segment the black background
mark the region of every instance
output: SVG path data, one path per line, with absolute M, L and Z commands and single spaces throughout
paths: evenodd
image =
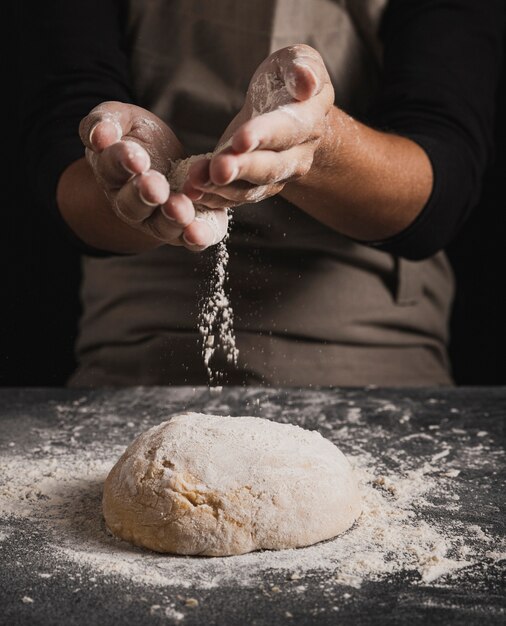
M 79 255 L 65 240 L 54 224 L 50 223 L 44 214 L 45 209 L 30 197 L 28 189 L 30 173 L 24 169 L 22 154 L 19 148 L 19 122 L 17 98 L 20 76 L 18 47 L 14 46 L 3 52 L 7 61 L 3 80 L 4 106 L 2 136 L 4 160 L 2 183 L 2 218 L 0 226 L 0 269 L 2 286 L 0 304 L 0 386 L 34 385 L 62 385 L 74 367 L 73 344 L 76 336 L 79 311 L 79 288 L 80 272 Z M 502 113 L 505 109 L 506 95 L 506 74 L 504 70 L 498 92 L 495 157 L 487 173 L 480 203 L 447 251 L 457 277 L 457 294 L 451 324 L 452 337 L 451 354 L 455 378 L 458 384 L 485 385 L 506 384 L 506 310 L 504 256 L 506 249 L 506 193 L 504 187 L 506 171 L 506 126 Z M 19 7 L 10 7 L 12 14 L 12 32 L 17 33 L 18 45 L 20 28 Z

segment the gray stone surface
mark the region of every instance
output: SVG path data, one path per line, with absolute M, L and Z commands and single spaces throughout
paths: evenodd
M 218 396 L 203 388 L 149 388 L 144 389 L 87 391 L 54 389 L 16 389 L 0 391 L 0 453 L 7 457 L 13 450 L 30 455 L 40 444 L 41 429 L 52 433 L 52 446 L 68 448 L 89 445 L 96 441 L 127 445 L 136 433 L 180 410 L 237 415 L 249 414 L 295 423 L 307 428 L 321 428 L 323 415 L 327 423 L 353 427 L 371 454 L 381 456 L 386 449 L 402 448 L 406 454 L 424 456 L 424 438 L 417 435 L 436 425 L 455 458 L 463 457 L 472 447 L 476 455 L 483 454 L 482 462 L 456 478 L 461 505 L 451 513 L 464 523 L 475 523 L 504 536 L 505 468 L 490 451 L 505 446 L 506 388 L 421 389 L 417 390 L 362 389 L 346 390 L 283 390 L 226 388 Z M 119 578 L 105 578 L 97 585 L 91 573 L 83 572 L 76 564 L 68 563 L 46 581 L 35 574 L 47 564 L 43 533 L 39 537 L 30 520 L 12 520 L 9 527 L 16 529 L 8 541 L 0 542 L 0 624 L 104 624 L 259 624 L 505 624 L 504 562 L 480 562 L 460 571 L 456 585 L 437 582 L 419 585 L 414 573 L 401 572 L 380 581 L 364 583 L 357 589 L 337 584 L 324 594 L 317 574 L 291 583 L 274 572 L 267 572 L 260 584 L 254 587 L 225 586 L 212 589 L 171 589 L 170 605 L 183 617 L 145 608 L 162 605 L 167 599 L 160 590 Z M 433 511 L 420 513 L 444 523 L 445 507 L 434 507 Z M 479 451 L 477 434 L 486 430 L 489 453 Z M 196 598 L 199 605 L 187 607 L 184 598 Z M 72 439 L 73 426 L 80 424 L 79 439 Z M 360 411 L 361 420 L 354 420 L 350 407 Z M 273 593 L 272 586 L 282 586 L 282 593 Z M 381 425 L 381 437 L 374 434 L 376 426 Z M 33 598 L 33 603 L 21 601 L 27 595 Z M 295 590 L 303 582 L 305 593 Z M 339 446 L 347 453 L 346 442 Z M 332 435 L 328 428 L 321 433 Z

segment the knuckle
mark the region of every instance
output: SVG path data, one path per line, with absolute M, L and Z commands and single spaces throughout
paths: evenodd
M 92 168 L 94 170 L 96 170 L 98 165 L 99 155 L 92 150 L 86 147 L 85 152 L 85 156 L 86 160 Z
M 241 199 L 242 200 L 228 200 L 225 207 L 221 207 L 221 210 L 230 209 L 236 208 L 242 206 L 245 202 L 245 201 Z M 226 232 L 226 230 L 221 237 L 221 234 L 220 236 L 220 240 L 225 236 Z
M 263 199 L 269 195 L 268 191 L 270 186 L 265 185 L 262 185 L 251 188 L 253 189 L 248 190 L 243 194 L 247 202 L 252 203 L 258 202 Z
M 290 56 L 295 58 L 303 56 L 312 58 L 317 60 L 321 60 L 321 56 L 319 52 L 314 48 L 310 45 L 301 43 L 290 46 L 285 49 L 290 55 Z
M 306 159 L 300 163 L 298 169 L 297 173 L 299 177 L 305 176 L 309 171 L 311 169 L 312 163 L 312 159 Z
M 112 204 L 113 211 L 122 221 L 131 226 L 134 226 L 138 224 L 138 220 L 132 219 L 132 217 L 129 213 L 128 209 L 123 205 L 117 201 L 113 201 Z
M 93 124 L 90 114 L 82 119 L 79 124 L 79 128 L 78 132 L 83 143 L 87 143 L 88 136 Z
M 249 145 L 253 144 L 257 137 L 258 132 L 255 133 L 255 128 L 256 124 L 251 120 L 244 124 L 243 128 L 239 130 L 237 134 L 237 138 L 241 143 Z
M 90 112 L 90 114 L 94 114 L 98 118 L 105 113 L 109 113 L 118 108 L 121 103 L 112 100 L 108 100 L 100 103 L 93 108 Z
M 136 206 L 129 202 L 116 198 L 113 204 L 113 208 L 116 214 L 124 221 L 128 224 L 132 226 L 137 226 L 147 219 L 146 214 L 142 215 Z
M 309 172 L 310 168 L 310 164 L 304 163 L 300 163 L 296 168 L 291 178 L 291 180 L 295 180 L 300 178 L 304 176 Z
M 223 198 L 217 195 L 208 195 L 200 200 L 198 204 L 204 205 L 206 208 L 215 209 L 219 209 L 228 207 L 230 201 Z
M 149 218 L 146 220 L 144 220 L 143 225 L 144 229 L 152 236 L 160 240 L 167 241 L 173 238 L 169 234 L 166 227 L 162 226 L 159 220 L 155 218 Z
M 285 169 L 282 169 L 275 172 L 274 171 L 270 173 L 265 177 L 264 182 L 267 185 L 273 185 L 279 181 L 280 180 L 284 180 L 282 179 L 286 178 L 287 174 Z

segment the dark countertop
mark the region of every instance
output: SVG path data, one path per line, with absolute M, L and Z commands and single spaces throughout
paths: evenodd
M 433 624 L 505 624 L 504 536 L 506 388 L 281 390 L 226 388 L 218 395 L 206 389 L 181 387 L 86 391 L 57 389 L 0 389 L 0 507 L 0 575 L 0 624 L 189 624 Z M 351 457 L 376 459 L 374 474 L 398 477 L 397 487 L 384 498 L 402 501 L 401 476 L 423 476 L 441 487 L 413 500 L 413 516 L 445 536 L 451 546 L 467 546 L 469 564 L 443 576 L 424 579 L 416 568 L 395 570 L 356 581 L 330 578 L 327 569 L 306 567 L 300 576 L 287 576 L 287 569 L 253 570 L 246 585 L 225 577 L 212 587 L 188 579 L 186 584 L 146 584 L 134 576 L 117 575 L 88 563 L 56 556 L 60 521 L 38 507 L 47 497 L 43 491 L 26 495 L 25 515 L 10 514 L 7 504 L 22 506 L 20 493 L 8 486 L 18 484 L 6 470 L 20 467 L 20 485 L 35 467 L 46 467 L 53 459 L 57 470 L 68 467 L 73 457 L 93 463 L 115 462 L 119 452 L 140 432 L 181 410 L 237 415 L 256 415 L 320 430 Z M 77 546 L 91 522 L 82 518 L 86 503 L 99 503 L 100 483 L 86 487 L 84 481 L 60 507 L 64 518 L 79 517 Z M 135 548 L 135 572 L 144 558 L 145 567 L 156 567 L 156 561 Z M 210 559 L 191 559 L 189 572 L 212 567 Z M 368 488 L 388 490 L 389 483 L 371 482 Z M 92 530 L 113 545 L 97 522 Z M 248 560 L 228 563 L 256 563 L 256 555 Z M 296 556 L 299 565 L 304 554 L 300 549 Z M 182 561 L 165 561 L 179 567 Z

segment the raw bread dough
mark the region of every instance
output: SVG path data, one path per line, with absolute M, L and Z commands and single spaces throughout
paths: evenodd
M 281 549 L 305 546 L 336 536 L 349 528 L 360 514 L 361 506 L 359 494 L 350 464 L 337 447 L 316 432 L 255 417 L 226 417 L 192 413 L 177 415 L 140 435 L 128 448 L 112 469 L 104 484 L 103 509 L 107 525 L 115 536 L 156 551 L 192 555 L 222 556 L 242 554 L 259 549 Z

